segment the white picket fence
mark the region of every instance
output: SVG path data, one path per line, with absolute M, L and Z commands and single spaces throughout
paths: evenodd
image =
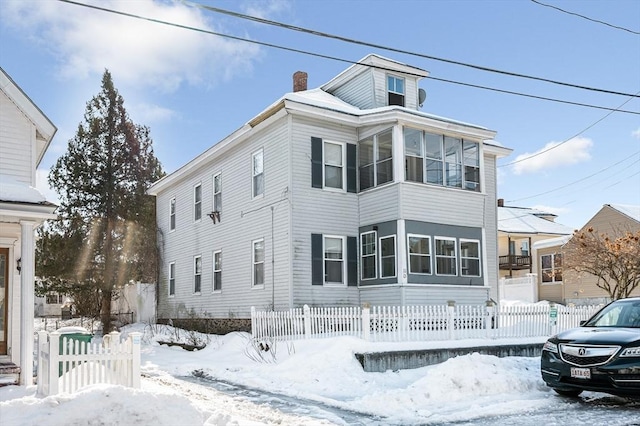
M 282 311 L 258 311 L 252 307 L 252 336 L 257 339 L 267 338 L 289 340 L 308 338 L 320 338 L 347 335 L 359 337 L 369 341 L 411 341 L 454 340 L 476 338 L 489 338 L 493 339 L 549 336 L 557 332 L 579 326 L 580 320 L 586 320 L 602 306 L 577 306 L 573 307 L 542 305 L 537 304 L 505 306 L 463 305 L 446 305 L 349 307 L 305 307 Z
M 135 332 L 129 334 L 126 340 L 121 341 L 120 333 L 114 331 L 103 337 L 102 344 L 86 342 L 71 338 L 57 332 L 39 331 L 38 336 L 38 357 L 37 388 L 40 395 L 54 395 L 60 393 L 72 393 L 84 386 L 101 383 L 121 385 L 140 389 L 140 343 L 142 334 Z

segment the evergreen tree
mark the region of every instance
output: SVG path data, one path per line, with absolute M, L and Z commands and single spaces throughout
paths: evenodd
M 49 175 L 49 184 L 61 195 L 57 221 L 51 221 L 41 229 L 37 247 L 37 274 L 42 280 L 40 292 L 58 291 L 72 296 L 80 312 L 101 317 L 104 334 L 111 330 L 111 304 L 114 290 L 132 280 L 154 283 L 157 278 L 157 257 L 155 211 L 155 199 L 145 193 L 149 185 L 163 176 L 161 165 L 154 155 L 149 128 L 132 123 L 125 109 L 123 99 L 115 87 L 110 72 L 105 69 L 100 93 L 87 102 L 83 121 L 79 124 L 76 135 L 69 141 L 67 152 L 59 158 Z

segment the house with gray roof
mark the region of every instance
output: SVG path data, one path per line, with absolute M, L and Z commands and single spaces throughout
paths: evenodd
M 304 306 L 393 305 L 440 304 L 452 299 L 461 304 L 477 304 L 496 297 L 498 258 L 496 190 L 496 160 L 512 152 L 494 140 L 496 132 L 485 127 L 434 115 L 421 110 L 425 97 L 419 83 L 429 72 L 371 53 L 319 88 L 307 90 L 307 73 L 295 72 L 292 93 L 287 93 L 234 132 L 173 173 L 153 184 L 148 192 L 156 197 L 162 266 L 158 303 L 158 319 L 183 318 L 193 313 L 217 319 L 249 319 L 251 308 L 280 310 Z

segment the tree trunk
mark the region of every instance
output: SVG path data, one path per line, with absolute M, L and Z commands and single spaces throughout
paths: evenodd
M 101 308 L 100 312 L 101 320 L 103 328 L 103 335 L 105 335 L 112 331 L 111 314 L 111 304 L 112 290 L 103 290 L 101 294 Z

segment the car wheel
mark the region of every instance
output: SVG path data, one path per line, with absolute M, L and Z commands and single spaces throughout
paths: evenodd
M 565 390 L 557 389 L 553 388 L 555 392 L 562 396 L 569 397 L 577 397 L 584 391 L 580 390 Z

